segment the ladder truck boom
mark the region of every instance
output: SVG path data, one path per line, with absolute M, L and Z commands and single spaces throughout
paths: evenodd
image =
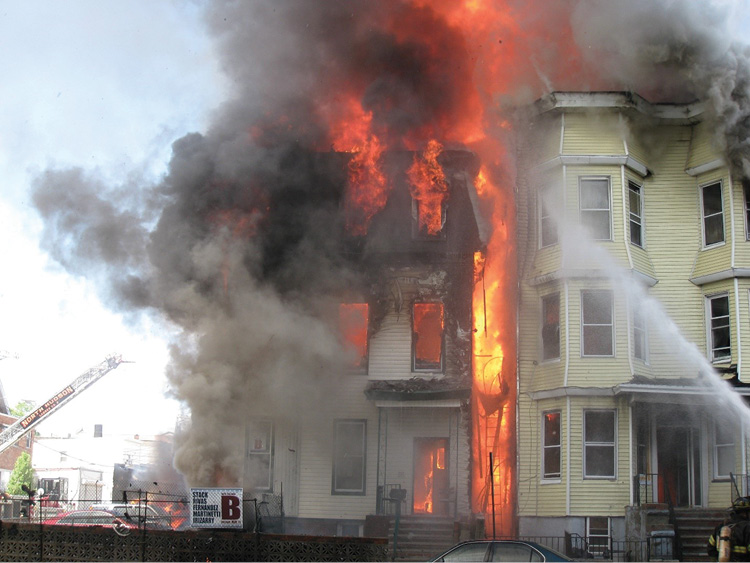
M 81 393 L 91 385 L 106 374 L 119 366 L 123 361 L 120 355 L 109 357 L 99 364 L 79 376 L 67 386 L 35 410 L 19 419 L 0 433 L 0 453 L 11 446 L 24 435 L 71 399 Z

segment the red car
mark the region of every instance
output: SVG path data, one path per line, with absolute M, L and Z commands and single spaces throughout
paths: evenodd
M 64 512 L 47 519 L 42 522 L 42 524 L 49 525 L 88 526 L 102 526 L 111 527 L 118 533 L 129 533 L 130 530 L 138 528 L 137 523 L 129 522 L 108 511 L 100 510 L 71 510 L 73 511 Z

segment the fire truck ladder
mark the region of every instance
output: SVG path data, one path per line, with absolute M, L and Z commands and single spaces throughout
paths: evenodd
M 52 397 L 41 406 L 32 412 L 19 419 L 0 433 L 0 453 L 11 446 L 34 427 L 74 397 L 81 393 L 91 385 L 112 370 L 118 367 L 121 363 L 125 363 L 119 355 L 108 357 L 106 360 L 77 377 L 74 381 Z

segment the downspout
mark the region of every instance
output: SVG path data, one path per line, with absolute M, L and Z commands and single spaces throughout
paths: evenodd
M 629 497 L 631 505 L 632 505 L 634 497 L 634 465 L 633 454 L 634 450 L 633 435 L 633 407 L 630 403 L 628 408 L 629 412 L 629 473 L 630 493 Z
M 381 444 L 382 418 L 382 407 L 378 407 L 378 436 L 377 445 L 376 468 L 376 495 L 380 485 L 380 466 Z M 381 505 L 383 501 L 385 492 L 384 487 L 376 500 L 376 514 L 380 514 Z M 383 485 L 386 484 L 384 480 Z
M 570 396 L 566 395 L 566 412 L 567 410 L 566 419 L 566 516 L 571 516 L 571 476 L 570 461 L 571 457 L 570 450 L 571 420 L 571 415 Z
M 621 165 L 622 204 L 623 212 L 624 242 L 628 260 L 629 267 L 632 273 L 634 267 L 628 234 L 629 232 L 629 205 L 626 211 L 627 192 L 626 189 L 625 166 Z M 630 303 L 630 299 L 626 298 L 627 307 L 626 316 L 627 339 L 628 345 L 628 360 L 631 376 L 635 375 L 633 363 L 632 344 L 632 320 L 631 316 L 633 303 Z M 626 156 L 628 154 L 627 143 L 624 139 L 624 143 Z

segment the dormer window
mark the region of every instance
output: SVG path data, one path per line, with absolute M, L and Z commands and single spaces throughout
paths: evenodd
M 412 238 L 426 240 L 441 240 L 445 238 L 446 207 L 444 203 L 440 204 L 440 211 L 439 216 L 435 209 L 430 209 L 430 207 L 412 198 Z

